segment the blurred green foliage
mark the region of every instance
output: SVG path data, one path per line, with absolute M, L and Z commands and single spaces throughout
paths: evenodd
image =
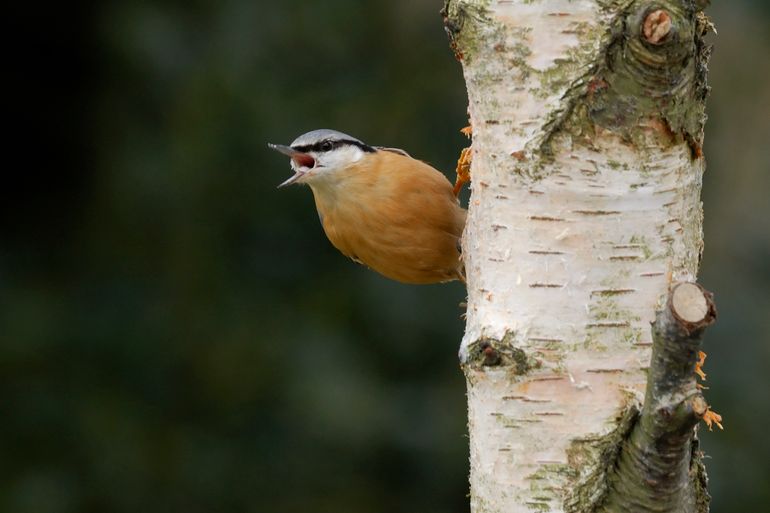
M 337 128 L 372 143 L 400 147 L 448 171 L 462 146 L 466 100 L 460 67 L 449 49 L 438 12 L 441 1 L 167 1 L 115 0 L 26 15 L 20 24 L 32 33 L 14 61 L 12 82 L 28 94 L 16 132 L 31 145 L 4 202 L 0 261 L 0 511 L 12 513 L 149 512 L 440 512 L 468 510 L 464 383 L 455 358 L 463 327 L 461 285 L 412 287 L 390 282 L 346 260 L 330 246 L 319 227 L 309 190 L 274 188 L 289 172 L 285 159 L 266 150 L 266 142 L 286 143 L 310 128 Z M 716 294 L 721 317 L 707 339 L 710 402 L 725 418 L 726 432 L 704 435 L 716 513 L 763 510 L 770 501 L 770 440 L 767 436 L 770 354 L 770 205 L 767 201 L 770 121 L 768 9 L 764 3 L 744 0 L 710 9 L 720 31 L 712 67 L 706 153 L 710 164 L 705 179 L 706 243 L 701 281 Z

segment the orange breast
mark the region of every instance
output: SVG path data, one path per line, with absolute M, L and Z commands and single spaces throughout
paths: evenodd
M 465 223 L 465 212 L 459 205 L 452 192 L 452 186 L 443 174 L 426 164 L 406 156 L 381 150 L 376 153 L 368 155 L 356 165 L 348 169 L 335 171 L 333 179 L 310 183 L 326 235 L 335 247 L 349 257 L 364 264 L 388 278 L 407 283 L 421 284 L 449 281 L 463 277 L 458 243 Z

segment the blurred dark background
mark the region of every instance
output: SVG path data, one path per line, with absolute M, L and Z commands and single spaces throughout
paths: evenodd
M 460 284 L 416 287 L 392 283 L 344 259 L 324 238 L 307 188 L 274 189 L 289 173 L 287 159 L 268 151 L 266 142 L 286 143 L 307 130 L 332 126 L 375 144 L 402 147 L 448 172 L 465 142 L 457 130 L 465 124 L 466 101 L 460 65 L 452 58 L 439 15 L 441 0 L 172 1 L 112 0 L 14 8 L 7 25 L 17 33 L 5 44 L 8 128 L 0 237 L 0 511 L 11 513 L 150 512 L 459 512 L 468 511 L 464 382 L 455 357 L 463 328 Z M 709 10 L 720 32 L 712 62 L 704 194 L 706 243 L 701 279 L 717 296 L 720 318 L 707 336 L 709 400 L 725 419 L 725 432 L 704 433 L 715 513 L 766 511 L 770 500 L 770 296 L 770 87 L 770 9 L 764 0 L 730 0 Z

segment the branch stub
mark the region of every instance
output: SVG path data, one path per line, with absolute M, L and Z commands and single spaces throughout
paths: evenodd
M 709 313 L 709 307 L 708 300 L 702 288 L 696 284 L 692 283 L 680 283 L 673 288 L 671 299 L 671 307 L 674 314 L 683 321 L 689 323 L 698 323 L 703 322 Z

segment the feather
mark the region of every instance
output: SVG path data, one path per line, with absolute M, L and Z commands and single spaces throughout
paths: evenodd
M 465 211 L 459 205 L 452 191 L 452 185 L 443 174 L 423 162 L 413 159 L 399 150 L 387 149 L 383 152 L 372 153 L 349 168 L 337 170 L 333 181 L 310 183 L 324 230 L 331 243 L 345 255 L 392 279 L 407 283 L 432 283 L 462 279 L 463 269 L 459 247 L 465 220 Z

